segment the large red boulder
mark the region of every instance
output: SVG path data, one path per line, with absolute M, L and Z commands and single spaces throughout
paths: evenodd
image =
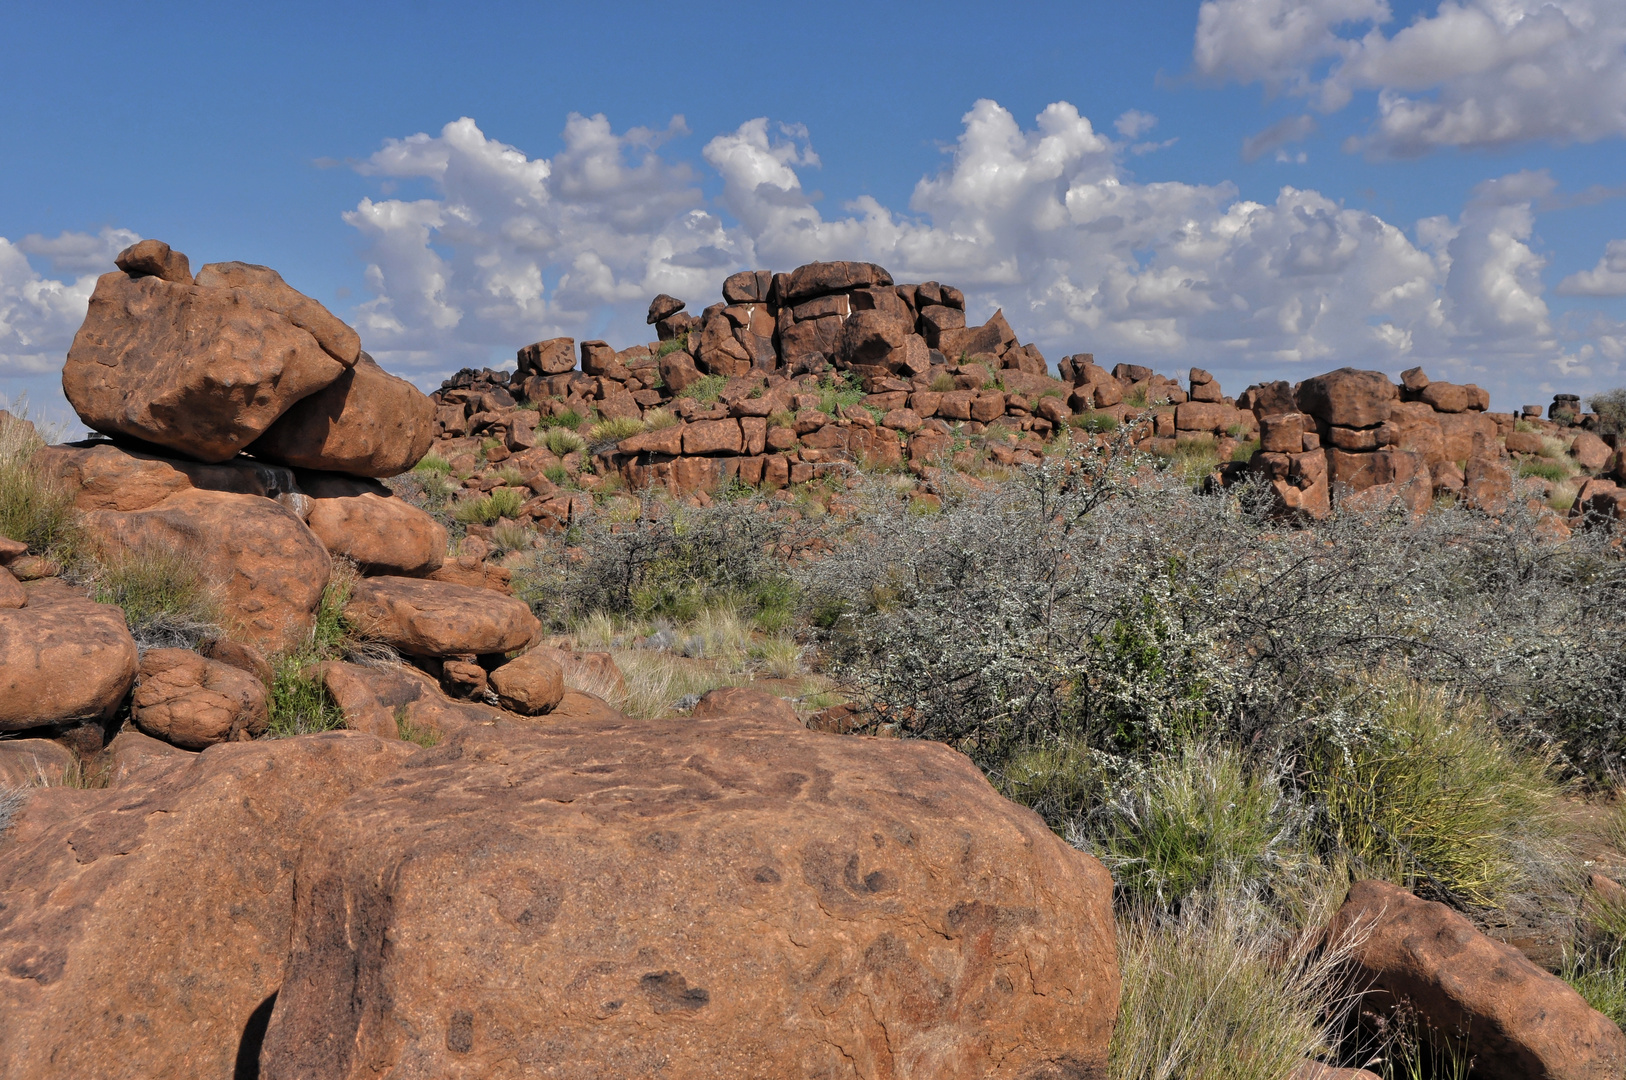
M 1330 940 L 1346 944 L 1368 1007 L 1388 1011 L 1407 1003 L 1423 1022 L 1447 1038 L 1460 1039 L 1474 1062 L 1474 1076 L 1497 1080 L 1617 1080 L 1626 1068 L 1626 1035 L 1560 979 L 1535 966 L 1519 950 L 1480 934 L 1466 918 L 1441 904 L 1420 899 L 1402 888 L 1380 881 L 1357 881 L 1328 927 Z
M 417 748 L 344 731 L 315 736 L 215 746 L 144 783 L 145 772 L 107 791 L 48 788 L 30 797 L 0 856 L 0 1077 L 95 1077 L 101 1080 L 234 1076 L 245 1041 L 255 1040 L 267 1001 L 282 986 L 293 913 L 293 878 L 301 849 L 331 809 L 356 790 L 392 774 Z
M 507 725 L 470 729 L 327 814 L 300 859 L 291 953 L 259 1061 L 265 1080 L 326 1080 L 385 1070 L 424 1076 L 514 1075 L 712 1077 L 870 1076 L 952 1078 L 1084 1077 L 1103 1073 L 1119 992 L 1109 876 L 1097 861 L 1059 841 L 1036 815 L 998 796 L 968 759 L 938 744 L 815 734 L 782 717 L 736 716 L 712 719 L 561 721 L 534 731 Z
M 446 558 L 448 531 L 426 512 L 399 498 L 364 492 L 359 495 L 312 499 L 306 524 L 331 553 L 352 559 L 365 573 L 416 576 L 428 575 L 441 567 Z
M 62 373 L 63 391 L 83 422 L 94 430 L 141 439 L 208 462 L 227 460 L 256 439 L 295 402 L 331 384 L 347 367 L 327 352 L 313 335 L 279 311 L 264 305 L 252 290 L 179 283 L 154 275 L 135 277 L 118 270 L 99 278 L 85 319 L 72 344 Z
M 133 511 L 148 508 L 177 492 L 194 488 L 274 498 L 295 488 L 292 470 L 242 457 L 211 465 L 132 450 L 106 442 L 85 442 L 41 447 L 33 461 L 42 472 L 56 477 L 74 494 L 75 504 L 81 510 Z
M 1374 427 L 1386 420 L 1399 396 L 1398 388 L 1381 372 L 1359 370 L 1347 367 L 1305 380 L 1298 388 L 1297 399 L 1298 411 L 1311 415 L 1329 424 L 1353 428 Z
M 306 469 L 336 471 L 364 477 L 389 477 L 408 471 L 427 453 L 434 436 L 435 403 L 408 381 L 385 372 L 364 352 L 358 361 L 326 387 L 292 405 L 248 449 L 257 456 Z
M 205 658 L 189 649 L 149 649 L 142 657 L 130 717 L 141 731 L 184 749 L 199 750 L 219 742 L 248 740 L 265 733 L 269 722 L 266 687 L 252 675 L 227 664 Z

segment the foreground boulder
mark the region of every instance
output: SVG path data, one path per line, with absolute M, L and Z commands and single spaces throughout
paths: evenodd
M 296 647 L 310 631 L 316 609 L 332 570 L 327 550 L 298 516 L 276 501 L 251 495 L 186 489 L 169 496 L 151 507 L 134 512 L 96 511 L 82 515 L 88 532 L 112 555 L 163 546 L 187 553 L 207 580 L 217 587 L 228 629 L 271 653 Z
M 501 654 L 528 646 L 540 632 L 540 624 L 524 602 L 482 589 L 436 581 L 397 577 L 379 577 L 363 580 L 355 588 L 344 613 L 363 635 L 383 642 L 406 654 L 424 657 Z
M 0 614 L 0 731 L 13 731 L 48 725 L 107 720 L 117 712 L 136 677 L 138 651 L 120 607 L 95 603 L 64 588 L 29 587 L 27 606 Z
M 184 749 L 199 750 L 218 742 L 249 740 L 266 732 L 269 721 L 265 686 L 251 674 L 185 649 L 149 649 L 141 659 L 138 686 L 132 699 L 131 718 L 142 732 Z
M 79 510 L 112 510 L 125 512 L 150 508 L 176 492 L 197 488 L 273 498 L 297 490 L 292 470 L 239 457 L 223 463 L 204 464 L 131 450 L 108 442 L 85 442 L 41 447 L 33 461 L 45 474 L 58 478 L 73 495 Z
M 504 707 L 520 714 L 535 715 L 546 713 L 559 704 L 565 693 L 565 683 L 562 668 L 545 651 L 533 650 L 495 669 L 490 676 L 490 684 Z
M 425 455 L 434 437 L 435 403 L 410 383 L 383 370 L 364 352 L 357 363 L 325 388 L 292 405 L 249 449 L 256 456 L 302 468 L 342 472 L 364 477 L 389 477 L 408 471 Z
M 53 788 L 32 795 L 0 856 L 0 1053 L 0 1077 L 97 1077 L 106 1080 L 233 1076 L 244 1041 L 257 1036 L 256 1014 L 280 985 L 291 927 L 293 873 L 301 847 L 322 817 L 353 792 L 394 772 L 415 748 L 345 731 L 316 736 L 216 746 L 145 784 L 139 772 L 131 782 L 103 792 Z
M 347 367 L 327 352 L 313 335 L 245 289 L 201 286 L 150 275 L 135 277 L 122 270 L 101 276 L 90 301 L 87 316 L 70 349 L 62 374 L 64 394 L 87 426 L 110 435 L 124 435 L 164 446 L 206 462 L 225 461 L 259 437 L 293 403 L 335 381 Z
M 1366 1005 L 1385 1011 L 1407 1001 L 1425 1023 L 1449 1039 L 1461 1038 L 1474 1061 L 1474 1076 L 1496 1080 L 1618 1080 L 1626 1066 L 1626 1037 L 1614 1023 L 1595 1011 L 1565 982 L 1533 965 L 1519 950 L 1480 934 L 1467 919 L 1439 903 L 1425 901 L 1396 886 L 1380 881 L 1357 881 L 1329 927 L 1330 940 L 1350 942 L 1357 976 L 1367 988 Z
M 42 786 L 60 783 L 66 774 L 77 767 L 77 760 L 70 749 L 55 741 L 41 738 L 12 738 L 0 740 L 0 786 L 15 788 Z
M 940 745 L 819 735 L 779 718 L 550 723 L 543 734 L 510 725 L 471 729 L 329 813 L 300 860 L 290 957 L 259 1062 L 266 1080 L 327 1080 L 388 1072 L 413 1076 L 911 1077 L 1091 1077 L 1103 1071 L 1119 991 L 1109 877 L 1099 863 L 1059 841 L 1036 815 L 999 797 L 967 759 Z

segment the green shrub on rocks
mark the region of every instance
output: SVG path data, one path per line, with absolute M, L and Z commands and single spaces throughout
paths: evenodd
M 92 596 L 99 602 L 117 605 L 123 610 L 132 634 L 145 647 L 190 647 L 219 632 L 220 608 L 213 589 L 184 551 L 165 545 L 152 545 L 122 552 L 96 566 L 93 572 Z
M 83 536 L 78 524 L 73 494 L 40 471 L 34 463 L 35 453 L 46 444 L 33 425 L 24 418 L 0 411 L 0 536 L 27 544 L 30 551 L 68 564 L 78 557 L 83 543 Z

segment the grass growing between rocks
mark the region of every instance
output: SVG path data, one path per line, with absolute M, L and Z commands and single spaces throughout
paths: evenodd
M 1227 1080 L 1285 1080 L 1302 1061 L 1331 1053 L 1352 1002 L 1341 988 L 1339 974 L 1344 954 L 1316 951 L 1312 937 L 1289 928 L 1243 890 L 1225 887 L 1190 898 L 1177 915 L 1158 909 L 1127 908 L 1118 918 L 1118 949 L 1124 989 L 1111 1045 L 1108 1075 L 1114 1080 L 1170 1080 L 1174 1078 L 1223 1077 Z
M 30 552 L 47 556 L 63 564 L 71 564 L 80 556 L 84 542 L 71 492 L 44 474 L 34 463 L 35 455 L 46 443 L 24 417 L 0 415 L 0 536 L 27 544 Z
M 132 634 L 143 647 L 195 647 L 197 643 L 219 632 L 221 612 L 214 591 L 185 553 L 168 545 L 156 545 L 123 551 L 99 563 L 93 573 L 93 597 L 97 602 L 118 605 L 124 612 Z
M 301 647 L 273 658 L 273 684 L 268 700 L 270 719 L 269 734 L 276 738 L 333 730 L 344 726 L 343 714 L 328 698 L 318 667 L 322 662 L 344 658 L 355 646 L 342 611 L 359 576 L 352 564 L 342 560 L 335 560 L 331 579 L 324 590 L 310 635 Z

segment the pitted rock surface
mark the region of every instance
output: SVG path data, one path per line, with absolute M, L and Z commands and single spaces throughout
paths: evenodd
M 938 744 L 821 735 L 774 716 L 578 722 L 469 729 L 330 813 L 300 860 L 291 956 L 260 1059 L 266 1080 L 326 1080 L 371 1075 L 608 1077 L 1084 1077 L 1101 1075 L 1119 992 L 1108 876 L 1099 863 L 1058 840 L 1036 815 L 999 797 L 968 759 Z

